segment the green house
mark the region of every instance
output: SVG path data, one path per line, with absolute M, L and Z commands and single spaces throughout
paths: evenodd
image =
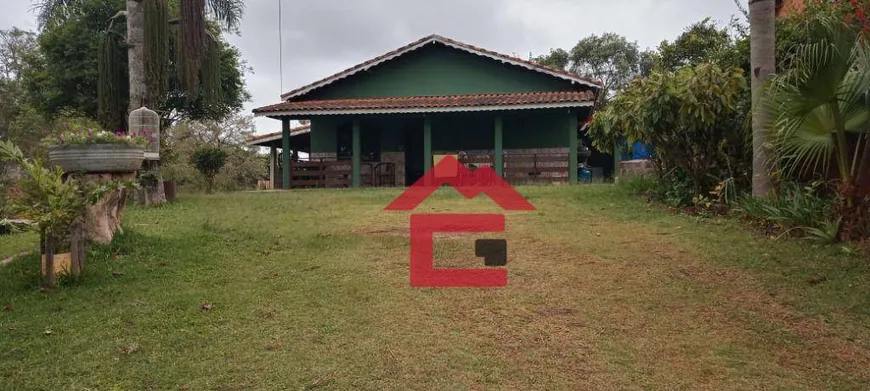
M 284 189 L 300 187 L 411 185 L 443 155 L 454 155 L 470 167 L 491 166 L 511 183 L 540 182 L 577 182 L 578 127 L 589 118 L 599 86 L 597 82 L 562 71 L 439 36 L 432 35 L 323 79 L 283 94 L 280 103 L 255 109 L 253 114 L 282 120 L 282 132 L 258 137 L 248 144 L 271 147 L 273 184 Z M 309 121 L 305 127 L 291 129 L 291 120 Z M 290 153 L 276 154 L 279 148 Z M 304 151 L 308 158 L 299 159 Z

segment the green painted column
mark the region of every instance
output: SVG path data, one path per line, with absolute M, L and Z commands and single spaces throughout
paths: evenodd
M 361 187 L 361 152 L 360 125 L 359 120 L 354 120 L 352 127 L 352 187 Z
M 290 166 L 291 156 L 291 144 L 290 123 L 290 119 L 287 117 L 282 117 L 281 122 L 282 120 L 282 188 L 286 190 L 290 190 L 291 174 Z
M 495 171 L 500 177 L 504 177 L 503 146 L 503 118 L 501 114 L 496 114 L 495 118 L 494 127 L 494 159 Z
M 568 167 L 569 171 L 569 184 L 578 184 L 578 122 L 577 113 L 573 111 L 569 111 L 568 125 L 569 157 L 569 163 Z
M 423 140 L 423 151 L 424 165 L 423 163 L 424 172 L 428 172 L 432 167 L 432 141 L 431 134 L 432 126 L 430 117 L 424 117 Z
M 613 179 L 614 183 L 618 183 L 619 172 L 620 168 L 621 154 L 621 150 L 619 145 L 620 141 L 618 138 L 615 142 L 613 157 L 614 155 L 614 164 Z

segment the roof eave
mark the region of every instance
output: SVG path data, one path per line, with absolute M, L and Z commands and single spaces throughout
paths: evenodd
M 338 115 L 394 114 L 435 113 L 468 112 L 524 110 L 537 109 L 567 108 L 590 107 L 595 103 L 590 101 L 566 102 L 542 103 L 510 105 L 466 106 L 446 107 L 392 108 L 358 109 L 331 109 L 309 110 L 292 110 L 260 112 L 255 112 L 254 115 L 258 117 L 271 117 L 294 116 L 302 117 L 307 116 Z

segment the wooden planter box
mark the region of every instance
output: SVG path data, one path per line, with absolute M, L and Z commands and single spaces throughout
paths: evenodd
M 86 145 L 65 145 L 53 146 L 49 148 L 49 161 L 53 164 L 58 166 L 66 172 L 110 173 L 115 172 L 134 172 L 140 169 L 144 158 L 144 148 L 123 144 L 88 144 Z
M 68 275 L 72 275 L 73 271 L 71 257 L 72 259 L 71 253 L 67 252 L 68 253 L 59 253 L 53 255 L 53 269 L 55 276 Z M 47 258 L 45 254 L 42 254 L 41 260 L 42 260 L 42 275 L 44 278 L 47 274 Z

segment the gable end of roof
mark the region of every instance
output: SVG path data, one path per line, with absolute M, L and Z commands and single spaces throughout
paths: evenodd
M 601 83 L 591 79 L 529 61 L 495 52 L 437 35 L 431 35 L 420 39 L 400 48 L 384 54 L 305 86 L 296 89 L 281 95 L 281 100 L 286 101 L 304 95 L 312 91 L 329 85 L 338 81 L 375 67 L 381 64 L 431 44 L 441 44 L 459 50 L 537 72 L 596 89 L 601 89 Z

